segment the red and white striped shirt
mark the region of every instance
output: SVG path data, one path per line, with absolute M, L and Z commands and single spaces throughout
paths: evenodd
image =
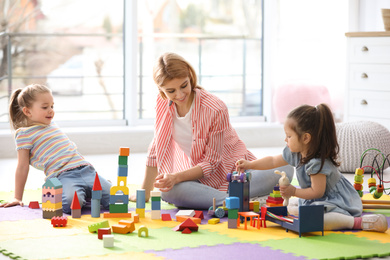
M 159 174 L 183 171 L 195 166 L 200 166 L 203 171 L 203 177 L 199 180 L 201 183 L 222 191 L 226 191 L 228 186 L 226 178 L 226 174 L 235 170 L 235 162 L 239 159 L 253 160 L 257 158 L 251 152 L 247 150 L 245 145 L 230 124 L 228 110 L 224 102 L 211 93 L 201 89 L 195 89 L 194 107 L 191 115 L 192 129 L 192 142 L 191 155 L 189 159 L 172 138 L 174 109 L 174 106 L 168 107 L 169 101 L 163 99 L 158 95 L 156 107 L 156 117 L 154 138 L 149 147 L 147 162 L 147 166 L 157 167 Z

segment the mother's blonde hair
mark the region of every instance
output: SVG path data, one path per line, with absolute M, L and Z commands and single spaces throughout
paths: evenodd
M 201 89 L 201 87 L 197 85 L 197 77 L 194 69 L 184 58 L 179 55 L 175 53 L 168 52 L 163 54 L 158 58 L 156 63 L 153 69 L 153 81 L 160 87 L 165 85 L 168 81 L 179 78 L 184 78 L 188 77 L 189 78 L 192 90 L 195 88 Z M 162 98 L 165 99 L 167 98 L 165 94 L 160 90 L 159 91 Z

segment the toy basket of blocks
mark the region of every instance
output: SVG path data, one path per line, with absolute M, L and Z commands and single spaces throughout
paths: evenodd
M 344 173 L 355 173 L 355 169 L 359 167 L 362 153 L 366 150 L 373 147 L 376 148 L 386 155 L 390 153 L 390 131 L 385 127 L 379 123 L 368 121 L 355 121 L 351 122 L 336 123 L 336 132 L 340 150 L 339 151 L 339 160 L 341 163 L 339 170 Z

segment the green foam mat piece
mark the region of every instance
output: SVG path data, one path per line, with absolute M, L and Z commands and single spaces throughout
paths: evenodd
M 49 237 L 34 238 L 15 240 L 2 241 L 2 247 L 12 252 L 17 252 L 22 257 L 34 259 L 49 258 L 83 257 L 83 256 L 100 255 L 130 252 L 143 252 L 147 250 L 164 250 L 168 248 L 175 249 L 179 249 L 185 247 L 197 247 L 205 245 L 212 246 L 219 244 L 233 244 L 239 240 L 205 230 L 201 230 L 188 234 L 183 234 L 179 231 L 175 232 L 172 228 L 165 227 L 156 229 L 149 229 L 149 237 L 138 237 L 137 231 L 126 235 L 118 234 L 114 234 L 114 248 L 103 248 L 103 241 L 98 239 L 96 234 L 87 234 L 60 236 L 55 238 Z M 42 250 L 35 250 L 40 247 Z
M 331 233 L 324 236 L 308 236 L 299 238 L 299 237 L 293 239 L 273 240 L 264 241 L 259 243 L 263 246 L 267 246 L 273 249 L 281 250 L 285 253 L 291 253 L 297 256 L 304 256 L 310 259 L 353 259 L 360 258 L 383 257 L 390 255 L 390 243 L 382 243 L 376 240 L 371 240 L 353 235 L 340 233 Z M 340 256 L 340 252 L 342 252 L 342 256 Z

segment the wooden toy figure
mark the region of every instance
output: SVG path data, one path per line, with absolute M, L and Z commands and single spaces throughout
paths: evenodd
M 275 173 L 280 175 L 282 176 L 279 180 L 279 186 L 287 186 L 291 183 L 290 182 L 284 171 L 281 172 L 277 170 L 275 170 Z M 283 206 L 287 206 L 289 203 L 289 198 L 285 197 L 283 197 L 284 201 L 283 202 Z

